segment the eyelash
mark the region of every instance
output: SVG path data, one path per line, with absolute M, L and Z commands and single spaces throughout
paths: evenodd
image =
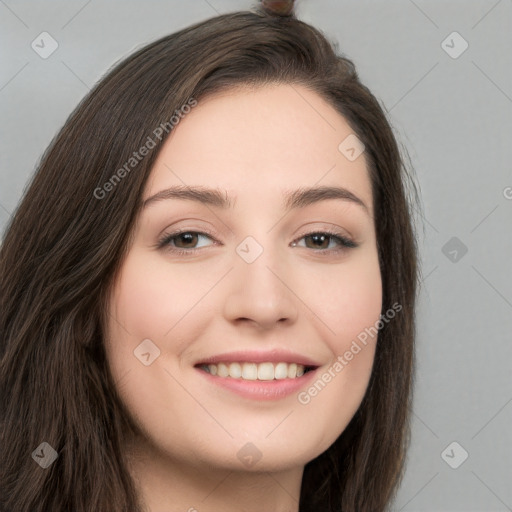
M 322 231 L 314 231 L 304 234 L 292 243 L 296 243 L 306 237 L 316 235 L 326 235 L 331 239 L 333 239 L 338 242 L 339 246 L 337 249 L 310 249 L 316 253 L 331 254 L 335 254 L 346 251 L 348 249 L 355 248 L 359 245 L 352 240 L 338 233 L 327 229 Z M 189 256 L 193 253 L 201 249 L 194 248 L 184 249 L 172 247 L 170 244 L 172 240 L 183 234 L 193 234 L 206 236 L 211 239 L 214 239 L 212 233 L 189 230 L 181 230 L 170 234 L 166 234 L 158 241 L 157 248 L 160 249 L 165 249 L 174 254 L 181 256 Z

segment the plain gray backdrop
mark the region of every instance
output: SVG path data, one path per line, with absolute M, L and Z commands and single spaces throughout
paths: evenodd
M 473 1 L 409 0 L 370 1 L 301 0 L 296 7 L 298 17 L 322 30 L 356 65 L 361 78 L 383 104 L 397 136 L 410 155 L 423 201 L 423 213 L 419 218 L 418 231 L 423 278 L 418 310 L 417 373 L 413 410 L 412 438 L 405 475 L 393 511 L 512 511 L 512 271 L 512 143 L 512 0 Z M 3 232 L 43 152 L 81 98 L 120 59 L 150 41 L 217 14 L 253 8 L 255 2 L 231 0 L 105 1 L 28 1 L 0 0 L 0 47 L 2 63 L 0 81 L 1 130 L 0 227 Z M 52 44 L 59 46 L 50 56 L 39 54 L 52 49 Z

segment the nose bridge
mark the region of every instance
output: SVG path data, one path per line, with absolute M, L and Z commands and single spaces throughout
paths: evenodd
M 291 279 L 290 273 L 286 269 L 286 262 L 282 260 L 283 256 L 277 247 L 271 244 L 272 237 L 267 235 L 259 237 L 263 244 L 253 236 L 248 236 L 237 245 L 233 272 L 231 272 L 229 288 L 225 303 L 224 314 L 229 321 L 235 321 L 243 319 L 253 322 L 261 327 L 269 328 L 280 322 L 294 323 L 297 318 L 297 305 L 292 292 L 285 284 L 287 280 Z

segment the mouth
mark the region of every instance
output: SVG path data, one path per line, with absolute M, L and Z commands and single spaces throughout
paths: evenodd
M 250 381 L 268 381 L 290 379 L 297 379 L 310 372 L 316 370 L 316 366 L 293 363 L 281 362 L 263 362 L 259 363 L 251 362 L 226 362 L 228 361 L 214 364 L 198 364 L 196 367 L 213 376 Z
M 320 365 L 306 357 L 286 351 L 275 350 L 275 351 L 260 352 L 256 351 L 248 352 L 225 353 L 199 361 L 194 367 L 204 379 L 209 386 L 218 387 L 241 398 L 260 402 L 284 399 L 306 387 L 314 378 Z

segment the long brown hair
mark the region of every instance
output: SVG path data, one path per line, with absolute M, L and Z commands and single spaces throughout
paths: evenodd
M 125 433 L 135 428 L 120 400 L 107 365 L 103 345 L 109 292 L 128 244 L 139 211 L 144 186 L 169 129 L 154 148 L 120 179 L 111 179 L 155 131 L 191 100 L 239 86 L 255 86 L 278 83 L 300 84 L 319 94 L 339 112 L 364 144 L 372 185 L 378 249 L 383 288 L 383 313 L 398 303 L 403 309 L 379 333 L 372 375 L 363 402 L 347 428 L 330 448 L 305 466 L 299 511 L 376 512 L 386 510 L 394 496 L 403 471 L 405 453 L 409 440 L 409 411 L 413 382 L 415 322 L 414 315 L 418 281 L 417 250 L 407 183 L 411 183 L 392 130 L 378 101 L 359 80 L 352 62 L 337 52 L 321 32 L 291 15 L 277 16 L 263 10 L 220 15 L 155 41 L 122 61 L 82 100 L 48 148 L 5 233 L 0 255 L 0 368 L 1 404 L 0 503 L 8 512 L 89 511 L 132 512 L 143 510 L 123 457 Z M 40 468 L 30 455 L 44 441 L 57 451 L 58 459 L 47 469 Z

